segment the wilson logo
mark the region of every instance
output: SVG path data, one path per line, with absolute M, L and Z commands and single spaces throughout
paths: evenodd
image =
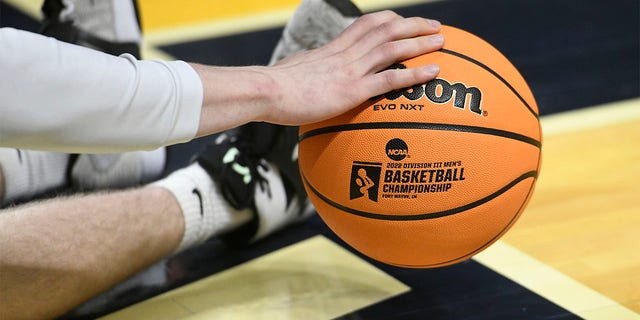
M 460 109 L 468 108 L 471 112 L 478 115 L 482 115 L 483 111 L 481 106 L 482 98 L 482 93 L 480 89 L 476 87 L 469 87 L 462 83 L 451 83 L 444 79 L 440 78 L 436 78 L 424 84 L 419 84 L 415 86 L 389 92 L 383 95 L 372 98 L 372 100 L 377 100 L 383 97 L 392 101 L 402 97 L 412 101 L 415 101 L 425 97 L 431 102 L 439 104 L 444 104 L 453 101 L 453 107 Z M 405 65 L 398 63 L 391 66 L 389 69 L 406 69 Z

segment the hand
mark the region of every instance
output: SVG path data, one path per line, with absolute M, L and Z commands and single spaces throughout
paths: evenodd
M 439 70 L 438 66 L 432 65 L 400 70 L 383 70 L 388 66 L 396 62 L 440 49 L 443 44 L 443 37 L 437 34 L 441 28 L 439 22 L 422 18 L 404 18 L 391 11 L 383 11 L 362 16 L 333 41 L 322 47 L 288 57 L 272 67 L 267 67 L 265 73 L 275 82 L 276 100 L 268 109 L 262 110 L 260 120 L 279 124 L 298 125 L 315 122 L 336 116 L 362 103 L 372 97 L 392 90 L 427 82 L 435 77 Z
M 197 136 L 202 136 L 235 127 L 251 121 L 264 121 L 277 124 L 298 125 L 316 122 L 336 116 L 359 105 L 370 98 L 394 90 L 426 82 L 434 78 L 439 71 L 438 66 L 429 65 L 416 68 L 384 70 L 396 62 L 440 49 L 443 44 L 442 36 L 437 34 L 441 28 L 439 22 L 422 18 L 404 18 L 391 11 L 383 11 L 362 16 L 334 40 L 322 47 L 285 58 L 274 66 L 221 67 L 191 64 L 202 80 L 203 88 L 202 108 Z

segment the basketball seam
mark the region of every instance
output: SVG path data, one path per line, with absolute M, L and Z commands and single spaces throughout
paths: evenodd
M 512 132 L 498 129 L 474 126 L 448 124 L 434 123 L 408 122 L 370 122 L 368 123 L 358 123 L 346 124 L 324 127 L 312 130 L 301 134 L 299 137 L 300 142 L 313 136 L 329 133 L 345 131 L 365 130 L 374 129 L 417 129 L 432 130 L 451 131 L 475 133 L 492 135 L 502 137 L 527 143 L 541 149 L 541 142 L 530 137 Z
M 533 109 L 526 101 L 509 82 L 506 81 L 502 76 L 492 69 L 486 65 L 481 62 L 461 53 L 443 48 L 438 51 L 448 54 L 461 58 L 475 64 L 480 67 L 484 69 L 490 73 L 498 79 L 510 89 L 525 106 L 531 113 L 536 119 L 539 119 L 539 115 Z
M 523 174 L 500 189 L 493 193 L 485 197 L 465 205 L 455 208 L 442 211 L 417 215 L 388 215 L 372 213 L 362 211 L 344 206 L 326 197 L 313 187 L 309 182 L 304 174 L 301 175 L 310 190 L 324 202 L 344 212 L 355 215 L 367 218 L 379 220 L 400 221 L 406 221 L 425 220 L 443 217 L 456 214 L 476 207 L 488 202 L 504 193 L 519 183 L 529 178 L 537 179 L 538 171 L 530 171 Z

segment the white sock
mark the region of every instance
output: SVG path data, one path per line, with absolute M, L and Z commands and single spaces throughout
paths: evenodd
M 61 186 L 66 183 L 66 173 L 69 156 L 68 154 L 43 151 L 21 150 L 10 148 L 0 148 L 0 165 L 5 183 L 4 187 L 5 191 L 4 197 L 1 202 L 6 203 L 16 200 L 31 197 L 47 190 Z
M 253 217 L 250 210 L 237 211 L 228 204 L 209 175 L 200 165 L 196 163 L 173 173 L 166 178 L 151 184 L 155 186 L 159 186 L 168 189 L 174 196 L 178 202 L 184 215 L 185 227 L 183 238 L 176 252 L 178 252 L 203 242 L 211 237 L 233 229 L 247 222 Z

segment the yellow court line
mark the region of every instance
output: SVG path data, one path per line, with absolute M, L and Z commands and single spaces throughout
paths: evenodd
M 283 9 L 257 13 L 257 14 L 238 17 L 198 23 L 145 32 L 144 36 L 147 42 L 151 45 L 160 46 L 202 40 L 261 30 L 273 28 L 283 25 L 292 14 L 292 10 L 288 9 Z
M 396 0 L 392 1 L 386 0 L 352 0 L 363 12 L 371 12 L 386 9 L 403 7 L 417 4 L 443 1 L 445 0 Z
M 161 46 L 226 36 L 280 27 L 284 26 L 296 9 L 295 5 L 239 15 L 192 23 L 186 23 L 179 26 L 169 26 L 165 28 L 154 28 L 145 32 L 145 38 L 150 45 Z M 353 2 L 365 12 L 407 6 L 415 4 L 439 1 L 444 0 L 397 0 L 392 2 L 383 0 L 362 0 Z
M 588 108 L 585 108 L 542 117 L 541 122 L 544 137 L 569 132 L 573 132 L 585 129 L 602 127 L 617 123 L 621 123 L 640 119 L 640 98 L 635 98 L 601 105 Z
M 27 15 L 34 19 L 39 20 L 42 18 L 41 8 L 42 4 L 42 0 L 1 0 L 4 2 L 19 10 L 26 15 Z
M 176 58 L 162 50 L 158 49 L 143 39 L 141 49 L 141 57 L 144 59 L 151 59 L 162 60 L 166 61 L 175 60 Z
M 179 1 L 167 0 L 137 0 L 138 2 L 142 20 L 143 29 L 147 31 L 154 31 L 160 29 L 167 29 L 197 23 L 208 22 L 228 19 L 281 9 L 296 6 L 301 0 L 272 0 L 266 1 L 244 0 L 236 0 L 232 1 L 222 0 L 183 0 Z
M 633 319 L 640 319 L 640 315 L 555 269 L 524 253 L 503 241 L 498 241 L 486 250 L 474 257 L 475 260 L 541 296 L 553 302 L 567 310 L 585 319 L 601 319 L 605 320 L 614 319 L 618 320 Z

